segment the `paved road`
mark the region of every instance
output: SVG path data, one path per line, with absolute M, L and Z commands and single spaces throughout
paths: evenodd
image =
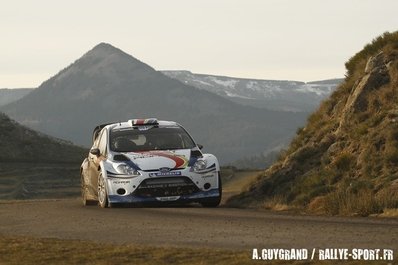
M 225 208 L 215 208 L 211 209 L 198 207 L 172 208 L 120 208 L 102 209 L 96 206 L 83 207 L 77 199 L 0 202 L 0 235 L 19 235 L 41 237 L 51 237 L 65 239 L 79 239 L 100 242 L 110 242 L 118 244 L 133 244 L 194 247 L 226 248 L 232 249 L 273 248 L 311 248 L 315 247 L 330 248 L 388 248 L 398 250 L 398 219 L 320 217 L 308 216 L 298 216 L 262 211 Z

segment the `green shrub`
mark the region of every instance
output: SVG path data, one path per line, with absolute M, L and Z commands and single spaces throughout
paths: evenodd
M 388 151 L 386 154 L 386 158 L 387 162 L 391 163 L 392 164 L 397 165 L 398 163 L 398 150 L 395 149 L 395 150 Z
M 343 152 L 337 156 L 334 162 L 335 167 L 340 171 L 348 171 L 354 159 L 353 155 L 347 152 Z
M 307 160 L 313 157 L 317 154 L 317 150 L 315 147 L 307 146 L 306 146 L 301 149 L 295 154 L 295 160 L 296 158 L 297 162 L 302 163 L 307 162 Z

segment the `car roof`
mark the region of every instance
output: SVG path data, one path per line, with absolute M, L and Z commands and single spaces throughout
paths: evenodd
M 131 120 L 123 122 L 119 122 L 107 124 L 106 127 L 113 129 L 119 130 L 120 129 L 125 129 L 142 126 L 148 126 L 167 127 L 171 127 L 169 126 L 175 127 L 179 127 L 181 126 L 177 123 L 173 121 L 167 121 L 154 119 L 155 121 L 156 122 L 147 123 L 143 122 L 143 123 L 138 125 L 133 123 L 136 120 Z
M 149 119 L 132 119 L 127 121 L 121 122 L 115 122 L 102 124 L 95 127 L 93 131 L 92 141 L 94 142 L 97 138 L 98 137 L 100 132 L 103 128 L 115 130 L 120 130 L 132 128 L 142 126 L 146 126 L 167 127 L 183 127 L 177 123 L 173 121 L 166 121 L 160 120 L 160 121 L 155 118 L 151 118 Z

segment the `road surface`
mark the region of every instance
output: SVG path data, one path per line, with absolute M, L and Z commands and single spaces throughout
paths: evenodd
M 83 207 L 78 199 L 60 199 L 56 200 L 7 201 L 0 201 L 0 235 L 21 236 L 29 236 L 51 238 L 88 240 L 97 242 L 121 244 L 136 244 L 152 246 L 201 247 L 250 250 L 254 248 L 385 248 L 398 250 L 398 219 L 298 216 L 267 211 L 244 209 L 222 208 L 181 207 L 173 208 L 118 208 L 102 209 L 96 206 Z

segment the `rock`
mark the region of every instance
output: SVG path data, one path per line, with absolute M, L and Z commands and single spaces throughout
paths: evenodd
M 371 57 L 370 57 L 366 65 L 365 70 L 365 74 L 369 74 L 370 73 L 375 69 L 379 67 L 383 66 L 384 62 L 384 54 L 385 53 L 381 52 L 376 55 Z
M 389 72 L 385 63 L 384 57 L 384 53 L 380 51 L 376 56 L 370 57 L 368 61 L 365 70 L 365 74 L 354 86 L 352 91 L 342 112 L 340 124 L 336 132 L 339 132 L 345 125 L 350 118 L 352 114 L 366 111 L 368 107 L 368 95 L 369 91 L 375 90 L 386 84 L 390 82 L 390 77 Z

